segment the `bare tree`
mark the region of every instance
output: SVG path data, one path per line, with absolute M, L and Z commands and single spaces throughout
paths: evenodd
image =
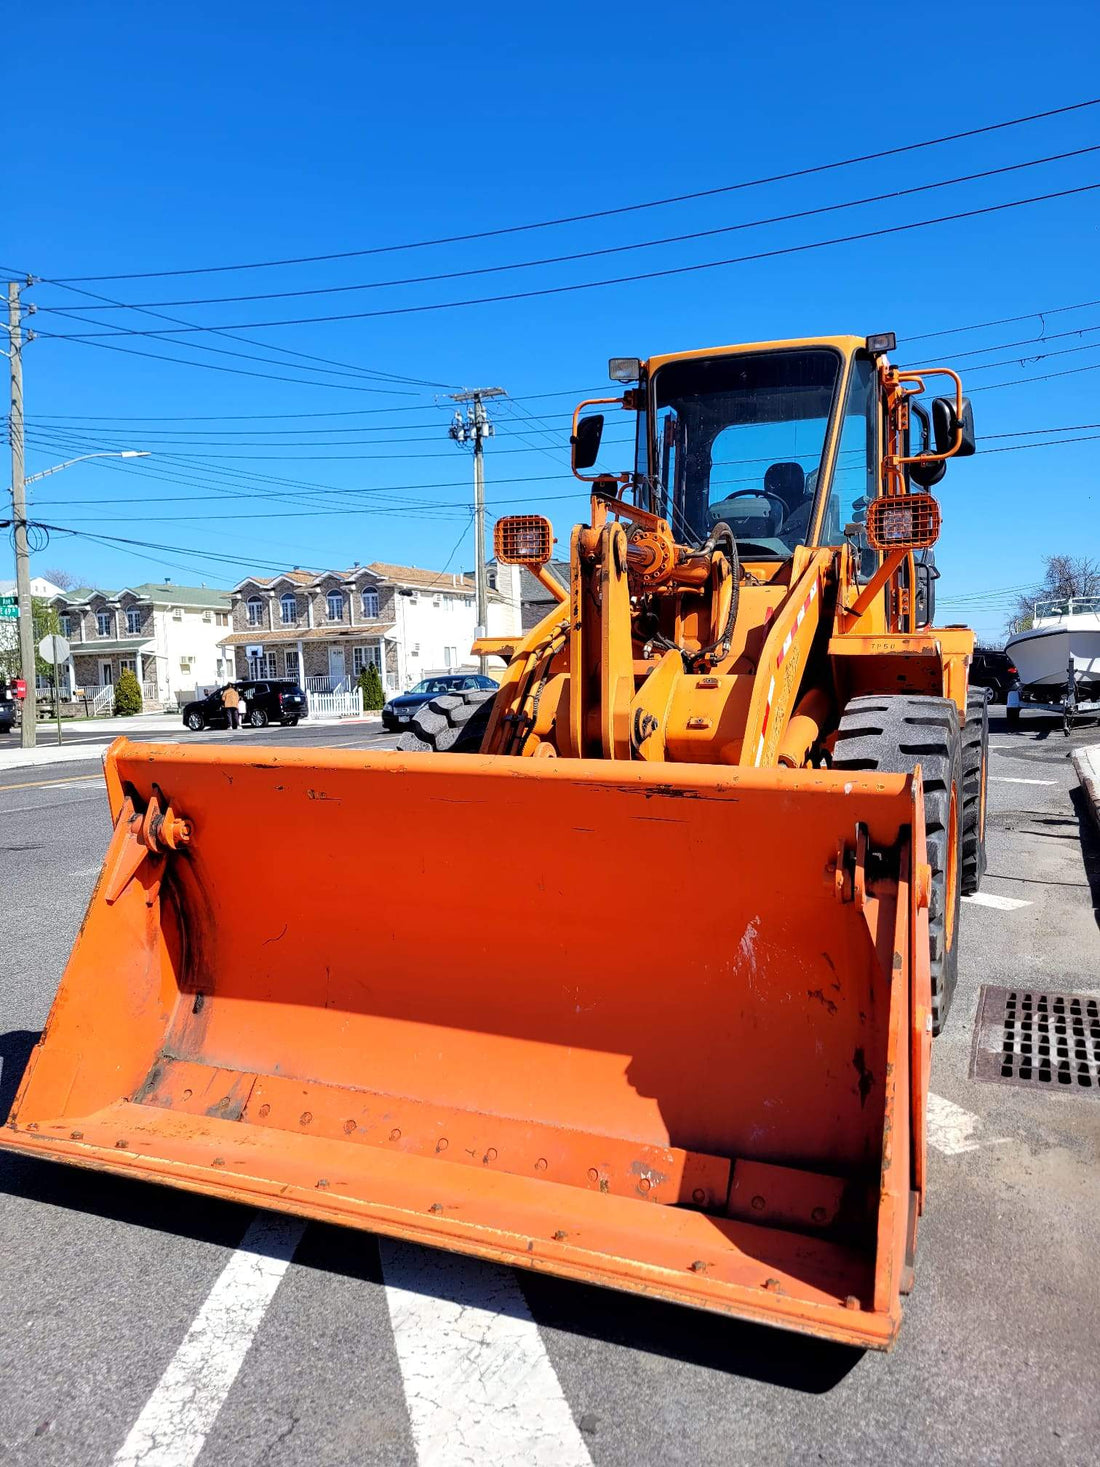
M 1045 574 L 1042 584 L 1034 591 L 1018 598 L 1016 609 L 1010 616 L 1007 625 L 1008 635 L 1031 627 L 1035 602 L 1041 600 L 1067 600 L 1073 597 L 1100 595 L 1100 561 L 1087 557 L 1060 554 L 1044 557 Z
M 42 573 L 43 577 L 64 591 L 76 588 L 84 583 L 79 576 L 59 567 L 46 569 Z

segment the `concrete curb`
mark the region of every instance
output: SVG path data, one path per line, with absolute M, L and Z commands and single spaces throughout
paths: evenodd
M 1100 744 L 1077 749 L 1071 757 L 1080 784 L 1085 794 L 1093 821 L 1100 832 Z
M 12 750 L 0 750 L 0 772 L 12 769 L 39 767 L 82 761 L 101 761 L 103 754 L 113 740 L 108 740 L 101 743 L 89 743 L 37 748 L 33 750 L 24 750 L 20 747 Z

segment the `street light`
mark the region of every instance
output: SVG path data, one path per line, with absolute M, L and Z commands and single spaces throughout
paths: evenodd
M 79 456 L 29 476 L 22 476 L 22 444 L 16 456 L 13 436 L 13 480 L 10 490 L 12 498 L 15 549 L 19 636 L 24 692 L 21 723 L 21 746 L 29 750 L 36 746 L 37 723 L 36 706 L 36 668 L 33 629 L 33 610 L 30 591 L 29 547 L 27 537 L 27 519 L 24 493 L 26 485 L 89 459 L 107 457 L 131 458 L 149 456 L 149 451 L 130 450 L 100 451 Z M 60 690 L 55 687 L 55 698 Z
M 24 484 L 28 485 L 78 463 L 91 459 L 107 457 L 116 457 L 127 459 L 139 457 L 150 456 L 150 451 L 128 450 L 119 451 L 101 451 L 79 456 L 24 478 Z

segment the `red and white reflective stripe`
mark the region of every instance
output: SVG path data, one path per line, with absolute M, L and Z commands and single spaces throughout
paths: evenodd
M 789 652 L 795 634 L 803 621 L 817 595 L 817 582 L 814 581 L 802 605 L 799 609 L 794 623 L 785 638 L 776 658 L 775 665 L 777 671 Z M 775 689 L 775 679 L 773 675 L 770 682 L 754 764 L 759 767 L 762 761 L 766 733 L 770 718 Z
M 788 653 L 795 633 L 801 625 L 817 594 L 817 584 L 815 580 L 797 614 L 794 624 L 788 633 L 776 658 L 776 669 L 780 666 Z

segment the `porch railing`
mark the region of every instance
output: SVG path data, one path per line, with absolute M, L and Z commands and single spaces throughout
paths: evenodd
M 309 693 L 326 694 L 350 692 L 357 680 L 349 676 L 338 678 L 331 676 L 310 676 L 305 679 L 305 691 Z

